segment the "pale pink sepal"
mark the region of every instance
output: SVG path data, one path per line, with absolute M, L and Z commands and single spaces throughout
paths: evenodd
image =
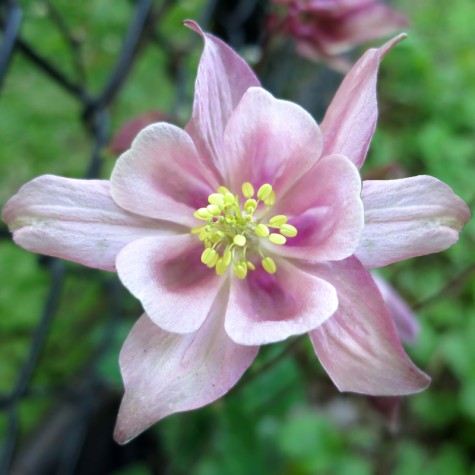
M 113 199 L 123 208 L 134 213 L 151 218 L 162 219 L 192 227 L 196 226 L 197 221 L 193 216 L 193 212 L 207 203 L 207 197 L 219 186 L 217 182 L 209 182 L 198 158 L 195 147 L 189 135 L 181 129 L 173 125 L 163 122 L 150 125 L 141 131 L 133 142 L 131 148 L 118 159 L 111 177 L 111 191 Z
M 415 343 L 419 330 L 419 324 L 414 314 L 408 305 L 398 293 L 384 278 L 372 273 L 373 279 L 377 285 L 380 292 L 393 319 L 399 336 L 402 341 L 409 343 Z
M 271 276 L 259 267 L 254 271 L 249 271 L 247 278 L 241 282 L 237 278 L 232 280 L 229 302 L 226 313 L 225 325 L 226 331 L 230 338 L 237 343 L 245 345 L 258 345 L 281 341 L 291 336 L 302 334 L 317 327 L 330 318 L 339 305 L 334 287 L 324 280 L 309 273 L 303 271 L 282 259 L 276 259 L 278 271 Z
M 312 265 L 311 268 L 316 276 L 329 281 L 337 290 L 339 307 L 333 316 L 309 334 L 318 358 L 339 390 L 361 393 L 369 395 L 390 396 L 404 395 L 418 392 L 426 388 L 430 381 L 429 377 L 422 372 L 414 365 L 405 352 L 398 338 L 395 326 L 376 285 L 370 275 L 356 258 L 352 257 L 342 261 Z
M 287 239 L 285 246 L 275 246 L 269 243 L 265 246 L 283 256 L 315 261 L 340 260 L 353 254 L 359 243 L 364 224 L 364 214 L 363 205 L 360 197 L 361 191 L 361 180 L 357 169 L 347 158 L 341 155 L 332 155 L 323 158 L 300 180 L 293 187 L 276 205 L 272 210 L 272 214 L 285 214 L 289 219 L 289 223 L 295 226 L 298 231 L 297 236 Z
M 130 242 L 146 236 L 183 232 L 184 229 L 162 221 L 153 220 L 132 214 L 119 207 L 112 199 L 108 181 L 71 179 L 50 175 L 43 175 L 24 185 L 6 204 L 2 213 L 2 218 L 8 225 L 13 234 L 14 241 L 22 247 L 30 251 L 73 261 L 91 267 L 115 272 L 115 260 L 119 251 Z
M 204 40 L 204 49 L 200 61 L 196 81 L 192 117 L 185 130 L 190 134 L 193 139 L 202 159 L 210 170 L 214 170 L 217 179 L 222 180 L 222 174 L 226 167 L 226 158 L 223 153 L 223 142 L 224 130 L 231 114 L 248 88 L 260 85 L 259 81 L 245 61 L 223 42 L 212 35 L 203 32 L 195 22 L 187 20 L 184 24 L 199 34 Z
M 275 191 L 277 200 L 302 176 L 317 162 L 321 155 L 322 147 L 322 135 L 316 122 L 306 111 L 296 104 L 286 101 L 276 99 L 264 89 L 252 87 L 246 92 L 232 114 L 226 127 L 224 135 L 224 152 L 226 159 L 226 181 L 233 190 L 240 190 L 243 182 L 250 182 L 256 189 L 265 183 L 270 183 Z
M 203 245 L 193 234 L 175 236 L 162 236 L 146 238 L 134 241 L 123 249 L 119 254 L 116 262 L 118 275 L 122 282 L 134 296 L 140 300 L 146 312 L 156 325 L 167 331 L 183 334 L 196 331 L 203 323 L 224 280 L 216 275 L 215 271 L 202 264 L 200 258 L 203 251 Z
M 135 324 L 122 349 L 119 361 L 125 388 L 125 393 L 120 409 L 114 436 L 118 443 L 125 444 L 157 421 L 171 414 L 195 409 L 211 403 L 220 398 L 232 388 L 251 364 L 258 352 L 258 347 L 240 346 L 231 341 L 224 331 L 222 319 L 226 300 L 216 302 L 202 327 L 196 333 L 181 335 L 165 332 L 158 327 L 145 315 Z
M 384 56 L 398 43 L 407 36 L 402 33 L 379 48 L 368 50 L 352 68 L 343 81 L 331 103 L 320 126 L 324 137 L 324 155 L 339 153 L 347 156 L 359 169 L 364 162 L 376 125 L 378 112 L 377 107 L 376 85 L 379 65 Z
M 452 190 L 448 185 L 430 176 L 418 176 L 396 180 L 368 181 L 363 182 L 362 198 L 365 210 L 365 225 L 359 247 L 355 253 L 366 268 L 381 267 L 402 260 L 445 250 L 457 242 L 461 230 L 470 217 L 470 212 L 467 206 Z

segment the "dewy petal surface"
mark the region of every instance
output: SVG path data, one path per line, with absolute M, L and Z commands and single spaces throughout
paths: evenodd
M 285 214 L 289 219 L 289 223 L 295 226 L 298 230 L 297 236 L 287 241 L 286 245 L 274 251 L 280 255 L 316 261 L 343 259 L 353 254 L 359 243 L 364 223 L 364 214 L 363 205 L 360 197 L 361 189 L 361 180 L 357 169 L 347 158 L 341 155 L 332 155 L 323 158 L 300 180 L 293 187 L 277 204 L 272 210 L 273 214 Z
M 302 334 L 317 327 L 330 317 L 338 307 L 338 301 L 334 287 L 324 280 L 316 276 L 303 271 L 282 259 L 276 259 L 278 271 L 271 276 L 259 267 L 254 271 L 249 273 L 246 279 L 242 281 L 236 279 L 232 280 L 229 302 L 226 314 L 225 325 L 226 331 L 230 338 L 237 343 L 245 345 L 260 345 L 280 341 L 294 335 Z
M 346 155 L 359 169 L 364 162 L 376 125 L 378 112 L 377 107 L 376 87 L 379 65 L 383 57 L 406 35 L 399 35 L 378 49 L 369 49 L 352 68 L 343 81 L 331 103 L 320 126 L 324 137 L 324 155 L 336 153 Z
M 203 251 L 203 245 L 193 234 L 186 235 L 149 237 L 132 242 L 119 253 L 116 264 L 119 277 L 132 294 L 140 300 L 145 310 L 154 323 L 167 331 L 181 334 L 194 332 L 202 325 L 223 282 L 215 272 L 202 264 L 200 258 Z
M 414 393 L 423 390 L 431 380 L 415 366 L 406 354 L 398 338 L 394 324 L 376 285 L 370 275 L 356 258 L 352 257 L 342 261 L 312 265 L 308 267 L 317 276 L 330 282 L 337 290 L 339 307 L 333 316 L 309 334 L 318 358 L 339 390 L 382 396 L 394 396 Z
M 155 123 L 141 131 L 132 144 L 131 149 L 122 155 L 118 160 L 111 176 L 111 192 L 114 199 L 121 207 L 131 212 L 151 218 L 167 220 L 192 227 L 196 225 L 196 221 L 193 217 L 193 212 L 207 202 L 207 198 L 219 184 L 209 182 L 204 177 L 204 172 L 193 143 L 189 135 L 181 129 L 173 125 L 165 123 Z
M 126 443 L 155 422 L 173 413 L 191 410 L 207 405 L 221 397 L 233 387 L 253 361 L 258 352 L 258 347 L 240 346 L 231 341 L 224 331 L 223 316 L 226 303 L 226 298 L 220 298 L 214 304 L 204 324 L 197 332 L 185 335 L 169 333 L 160 329 L 145 315 L 136 323 L 123 346 L 119 360 L 125 388 L 125 395 L 122 402 L 115 431 L 115 440 L 121 444 Z
M 222 178 L 222 171 L 225 170 L 226 158 L 223 153 L 223 140 L 224 130 L 231 114 L 248 88 L 260 85 L 259 81 L 245 61 L 223 42 L 212 35 L 204 33 L 197 24 L 191 21 L 185 21 L 185 25 L 200 34 L 205 43 L 198 70 L 196 81 L 192 117 L 185 130 L 190 134 L 206 166 L 214 171 L 217 179 Z
M 362 195 L 365 211 L 365 225 L 360 245 L 355 253 L 366 268 L 381 267 L 405 259 L 445 250 L 457 241 L 461 230 L 470 217 L 470 212 L 467 206 L 452 190 L 448 185 L 430 176 L 418 176 L 399 180 L 364 181 Z
M 243 182 L 250 182 L 257 188 L 265 183 L 272 184 L 278 199 L 293 183 L 310 169 L 320 157 L 322 148 L 322 135 L 316 122 L 306 111 L 296 104 L 287 101 L 275 99 L 271 94 L 261 88 L 250 88 L 244 95 L 231 116 L 225 130 L 224 139 L 224 155 L 226 159 L 227 174 L 225 174 L 226 182 L 230 184 L 232 190 L 239 190 Z
M 177 233 L 181 230 L 171 224 L 141 217 L 130 213 L 117 206 L 111 196 L 108 182 L 101 180 L 87 180 L 71 179 L 49 175 L 39 177 L 24 185 L 8 202 L 3 209 L 2 218 L 8 225 L 17 244 L 30 251 L 70 260 L 91 267 L 115 272 L 115 260 L 118 253 L 122 248 L 134 240 L 150 235 Z

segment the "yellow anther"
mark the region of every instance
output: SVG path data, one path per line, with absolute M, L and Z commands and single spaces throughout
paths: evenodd
M 264 201 L 268 198 L 269 198 L 273 190 L 272 191 L 272 186 L 269 184 L 265 184 L 261 186 L 258 191 L 257 194 L 258 199 Z
M 258 224 L 255 229 L 254 232 L 258 237 L 264 238 L 268 236 L 269 236 L 269 230 L 267 226 L 261 223 L 262 224 Z
M 228 249 L 226 249 L 223 255 L 223 263 L 227 266 L 229 266 L 230 262 L 231 262 L 232 254 L 230 250 Z
M 245 202 L 244 207 L 245 211 L 250 214 L 253 214 L 257 207 L 257 202 L 256 200 L 251 198 L 252 199 L 249 199 Z
M 221 238 L 217 232 L 213 232 L 208 234 L 208 239 L 214 244 L 218 243 L 221 239 Z
M 244 235 L 235 235 L 233 239 L 234 244 L 241 247 L 245 246 L 247 241 Z
M 229 262 L 227 265 L 224 261 L 223 258 L 219 258 L 216 264 L 216 271 L 217 275 L 222 275 L 227 269 L 229 265 Z
M 194 215 L 197 219 L 206 220 L 212 217 L 212 216 L 207 208 L 199 208 L 198 210 L 194 212 Z
M 251 183 L 247 182 L 244 182 L 242 186 L 242 193 L 245 198 L 252 198 L 254 194 L 254 189 Z
M 217 263 L 220 257 L 218 253 L 216 251 L 213 255 L 213 256 L 206 264 L 209 268 L 213 268 Z
M 285 244 L 286 240 L 286 238 L 280 234 L 276 233 L 271 233 L 268 238 L 270 242 L 277 245 L 281 245 Z
M 233 194 L 229 192 L 227 192 L 224 196 L 224 202 L 226 206 L 230 206 L 235 204 L 235 198 Z
M 260 249 L 261 238 L 269 240 L 272 244 L 281 245 L 286 244 L 286 239 L 297 235 L 296 227 L 287 223 L 288 219 L 285 215 L 277 215 L 272 217 L 269 222 L 261 222 L 262 212 L 256 212 L 261 205 L 261 211 L 268 212 L 263 208 L 274 205 L 276 195 L 271 185 L 266 183 L 259 187 L 257 194 L 251 183 L 246 182 L 241 186 L 242 194 L 232 194 L 228 188 L 221 186 L 213 193 L 208 196 L 208 205 L 195 211 L 193 216 L 203 221 L 201 226 L 197 226 L 191 229 L 191 233 L 198 236 L 204 247 L 201 257 L 201 262 L 210 268 L 215 268 L 216 275 L 223 275 L 230 267 L 238 279 L 245 279 L 249 271 L 255 270 L 258 258 L 265 272 L 273 275 L 276 271 L 276 265 L 273 259 L 269 257 L 265 257 Z M 244 200 L 243 206 L 239 200 Z
M 280 228 L 280 233 L 285 236 L 288 237 L 295 237 L 297 234 L 297 230 L 295 226 L 288 224 L 282 224 Z
M 209 204 L 211 205 L 208 205 L 206 209 L 207 209 L 209 213 L 213 216 L 219 216 L 221 213 L 221 208 L 218 206 L 213 204 Z
M 215 255 L 217 255 L 216 251 L 214 249 L 210 248 L 206 248 L 203 252 L 201 256 L 201 262 L 206 265 L 213 260 Z
M 275 204 L 276 196 L 274 191 L 272 191 L 270 195 L 267 199 L 264 200 L 265 205 L 269 207 L 273 206 Z
M 221 209 L 224 205 L 224 197 L 222 194 L 218 193 L 214 193 L 208 196 L 208 202 L 213 205 L 219 206 Z
M 274 227 L 279 227 L 286 223 L 287 223 L 288 218 L 284 215 L 276 215 L 269 220 L 269 224 Z
M 225 186 L 220 186 L 219 188 L 218 186 L 217 192 L 223 195 L 226 195 L 224 194 L 230 193 L 228 189 L 229 188 L 223 187 Z
M 270 274 L 274 274 L 275 273 L 277 268 L 275 263 L 273 259 L 269 257 L 265 257 L 261 262 L 262 266 L 266 272 Z
M 241 280 L 245 279 L 247 274 L 247 267 L 245 263 L 239 262 L 239 263 L 235 265 L 233 270 L 235 275 Z

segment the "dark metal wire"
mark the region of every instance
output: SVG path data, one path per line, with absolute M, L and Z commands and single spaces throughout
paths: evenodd
M 3 82 L 9 65 L 16 39 L 17 39 L 20 27 L 22 15 L 22 11 L 16 3 L 17 2 L 9 1 L 3 6 L 6 6 L 5 12 L 0 11 L 0 22 L 3 32 L 3 36 L 0 48 L 0 89 L 3 85 Z

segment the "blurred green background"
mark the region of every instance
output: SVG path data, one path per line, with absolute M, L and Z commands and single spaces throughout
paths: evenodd
M 396 474 L 475 475 L 475 224 L 472 219 L 466 227 L 457 246 L 441 254 L 414 259 L 385 268 L 382 273 L 416 309 L 421 328 L 418 341 L 407 350 L 417 364 L 434 379 L 425 393 L 403 399 L 398 424 L 389 424 L 362 396 L 337 393 L 305 340 L 266 347 L 241 383 L 223 399 L 207 408 L 170 417 L 150 429 L 156 437 L 158 451 L 166 462 L 162 473 L 204 475 L 266 474 L 289 475 L 337 474 L 341 475 Z M 410 18 L 409 37 L 385 58 L 379 80 L 380 121 L 363 174 L 433 175 L 450 185 L 473 209 L 475 202 L 475 4 L 472 0 L 435 1 L 431 0 L 400 0 L 393 4 Z M 77 178 L 83 176 L 93 146 L 80 121 L 81 106 L 22 56 L 16 53 L 0 97 L 0 206 L 25 182 L 45 172 Z M 65 283 L 60 305 L 31 388 L 47 388 L 21 400 L 21 443 L 25 445 L 57 403 L 58 394 L 47 389 L 72 381 L 87 364 L 90 353 L 108 323 L 109 302 L 103 296 L 104 285 L 113 285 L 116 276 L 84 271 L 71 264 Z M 161 110 L 185 124 L 191 110 L 194 77 L 201 48 L 200 40 L 180 24 L 183 18 L 201 19 L 208 2 L 184 0 L 175 3 L 160 20 L 160 31 L 166 41 L 183 54 L 186 73 L 181 96 L 176 96 L 177 84 L 169 75 L 170 59 L 158 43 L 144 48 L 119 95 L 110 108 L 112 134 L 127 120 L 152 109 Z M 49 277 L 37 257 L 17 248 L 6 238 L 0 242 L 0 393 L 11 390 L 30 348 L 32 333 L 37 326 L 49 286 Z M 87 2 L 51 1 L 63 17 L 80 49 L 87 87 L 96 92 L 102 87 L 120 51 L 132 5 L 125 1 L 101 0 Z M 22 35 L 70 76 L 78 73 L 65 40 L 52 23 L 47 2 L 25 0 Z M 100 359 L 98 372 L 119 395 L 121 388 L 117 359 L 120 346 L 141 308 L 131 297 L 124 296 L 125 313 L 113 335 L 114 343 Z M 113 472 L 117 475 L 142 475 L 153 473 L 144 460 Z M 116 157 L 105 149 L 103 177 L 107 178 Z M 324 66 L 299 60 L 307 72 L 323 74 Z M 290 42 L 276 45 L 277 50 L 296 55 Z M 301 91 L 286 88 L 288 98 L 297 100 Z M 0 417 L 0 434 L 6 431 L 6 419 Z M 249 47 L 240 52 L 251 57 Z

